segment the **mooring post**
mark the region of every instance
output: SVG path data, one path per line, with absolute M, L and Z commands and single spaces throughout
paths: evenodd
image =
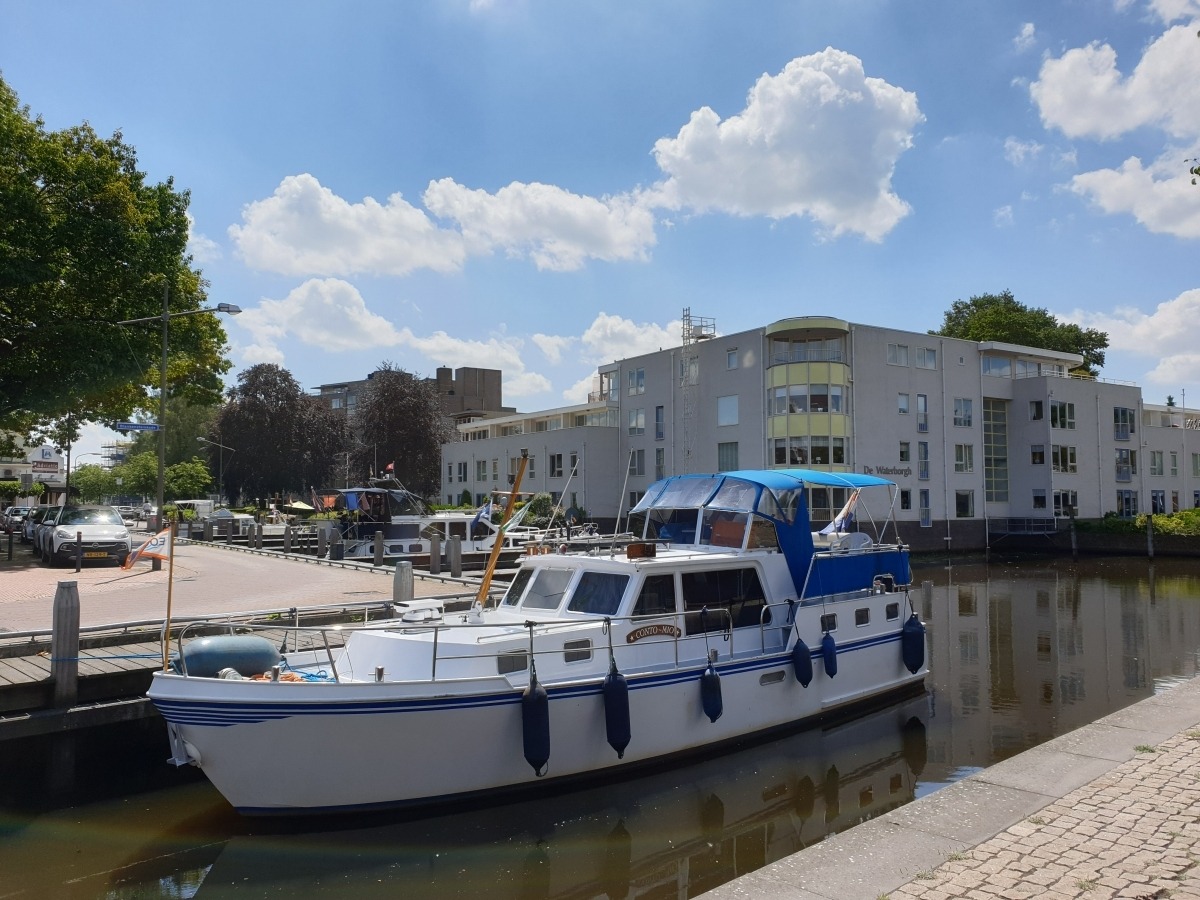
M 446 554 L 451 577 L 460 578 L 462 574 L 462 541 L 460 537 L 455 536 L 448 539 Z
M 440 537 L 436 534 L 432 534 L 429 539 L 429 562 L 428 571 L 432 574 L 441 574 L 441 542 Z
M 283 552 L 289 555 L 292 551 L 292 533 L 291 524 L 284 525 L 283 540 Z
M 411 561 L 398 561 L 395 567 L 393 582 L 393 603 L 405 603 L 411 601 L 414 596 L 414 585 L 412 565 Z
M 326 554 L 327 542 L 327 533 L 326 529 L 322 528 L 317 532 L 317 543 L 316 558 L 324 558 Z
M 1153 529 L 1153 514 L 1147 515 L 1146 526 L 1146 534 L 1148 558 L 1153 561 L 1155 554 L 1154 550 Z
M 53 701 L 56 708 L 73 707 L 77 698 L 80 611 L 77 581 L 60 581 L 57 587 L 52 608 L 51 675 L 54 684 Z
M 382 530 L 375 532 L 373 540 L 373 564 L 376 566 L 382 566 L 384 557 L 384 536 Z

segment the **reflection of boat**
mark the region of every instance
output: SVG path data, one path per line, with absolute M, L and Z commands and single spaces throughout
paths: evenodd
M 409 821 L 378 822 L 373 827 L 237 836 L 225 842 L 202 879 L 201 897 L 298 892 L 307 897 L 378 896 L 526 898 L 641 897 L 691 897 L 913 800 L 925 759 L 929 700 L 920 697 L 714 758 L 563 795 Z M 170 856 L 153 846 L 138 854 L 151 860 Z
M 676 476 L 654 484 L 631 514 L 643 521 L 642 541 L 614 550 L 527 555 L 498 607 L 443 615 L 431 609 L 417 622 L 353 629 L 340 653 L 322 645 L 278 659 L 273 646 L 255 635 L 227 636 L 223 645 L 185 644 L 177 671 L 156 673 L 150 695 L 168 723 L 176 763 L 197 763 L 233 805 L 247 814 L 318 812 L 430 803 L 599 774 L 703 750 L 798 723 L 922 683 L 926 673 L 923 627 L 906 601 L 910 575 L 906 546 L 873 541 L 863 532 L 842 548 L 815 543 L 807 511 L 807 490 L 815 485 L 854 491 L 895 486 L 872 476 L 797 469 Z M 266 681 L 238 678 L 245 675 L 271 669 Z
M 365 558 L 374 556 L 377 533 L 382 536 L 382 549 L 384 557 L 393 558 L 429 554 L 432 540 L 437 539 L 443 552 L 452 538 L 459 538 L 464 553 L 489 551 L 499 536 L 506 547 L 516 548 L 540 535 L 539 531 L 520 524 L 527 506 L 516 511 L 502 532 L 492 520 L 490 503 L 480 510 L 435 510 L 421 497 L 409 491 L 394 478 L 372 479 L 371 486 L 324 490 L 313 495 L 317 512 L 337 512 L 346 558 Z

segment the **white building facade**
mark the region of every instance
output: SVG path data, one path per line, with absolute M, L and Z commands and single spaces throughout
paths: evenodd
M 1137 385 L 1070 376 L 1081 356 L 996 342 L 980 343 L 818 317 L 790 317 L 753 330 L 718 337 L 711 320 L 692 319 L 686 312 L 682 345 L 600 367 L 597 391 L 585 405 L 459 425 L 460 441 L 443 447 L 446 500 L 457 503 L 465 490 L 475 499 L 505 484 L 522 450 L 531 456 L 523 490 L 547 491 L 598 520 L 611 522 L 659 478 L 678 473 L 795 466 L 881 475 L 899 484 L 896 518 L 903 538 L 916 549 L 980 549 L 1004 534 L 1055 530 L 1072 513 L 1083 519 L 1200 507 L 1200 412 L 1144 403 Z M 833 518 L 847 498 L 843 492 L 818 490 L 810 500 L 814 518 Z

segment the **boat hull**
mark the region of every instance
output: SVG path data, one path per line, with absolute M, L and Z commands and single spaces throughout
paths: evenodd
M 549 760 L 540 778 L 524 756 L 521 690 L 460 683 L 418 685 L 398 696 L 396 683 L 293 684 L 190 678 L 158 672 L 149 693 L 177 739 L 231 804 L 247 815 L 331 813 L 401 806 L 418 806 L 531 788 L 563 780 L 605 776 L 618 769 L 709 751 L 763 733 L 798 727 L 846 708 L 921 686 L 926 671 L 911 674 L 903 667 L 898 635 L 838 647 L 838 673 L 831 678 L 820 664 L 807 689 L 794 678 L 790 654 L 782 653 L 717 664 L 722 712 L 714 722 L 706 713 L 700 689 L 705 666 L 628 678 L 629 744 L 621 758 L 607 742 L 601 679 L 548 687 Z

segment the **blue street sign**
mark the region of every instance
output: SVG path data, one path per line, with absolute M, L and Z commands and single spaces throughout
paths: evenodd
M 154 423 L 143 423 L 121 422 L 116 424 L 116 429 L 120 431 L 155 431 L 159 430 L 160 426 Z

